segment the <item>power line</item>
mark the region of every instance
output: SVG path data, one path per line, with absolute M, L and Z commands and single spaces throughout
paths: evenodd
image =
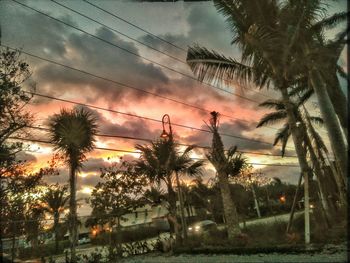
M 149 62 L 171 71 L 198 82 L 198 79 L 192 76 L 185 73 L 179 71 L 175 69 L 162 64 L 150 59 L 136 53 L 118 45 L 102 38 L 88 32 L 80 28 L 54 17 L 34 8 L 27 5 L 19 2 L 16 0 L 11 0 L 14 2 L 22 6 L 32 10 L 40 14 L 49 18 L 65 25 L 74 29 L 90 36 L 103 42 L 126 52 L 133 55 L 141 58 Z M 217 89 L 221 91 L 232 95 L 251 102 L 254 103 L 260 104 L 261 102 L 254 100 L 238 94 L 234 93 L 222 88 L 217 87 L 209 83 L 203 82 L 202 83 L 210 87 Z
M 98 24 L 99 25 L 104 27 L 120 35 L 124 36 L 124 37 L 133 41 L 150 49 L 168 57 L 177 61 L 187 66 L 188 66 L 187 62 L 184 60 L 160 50 L 155 48 L 154 47 L 147 44 L 124 33 L 96 20 L 91 17 L 84 14 L 74 9 L 56 1 L 57 0 L 49 0 L 52 2 L 66 9 L 83 17 Z M 272 97 L 264 94 L 256 90 L 245 87 L 245 89 L 252 91 L 257 94 L 263 96 L 267 98 L 273 99 Z M 222 80 L 226 80 L 228 79 L 224 79 Z
M 53 2 L 58 5 L 73 12 L 102 26 L 109 29 L 110 30 L 131 40 L 152 50 L 160 53 L 168 57 L 186 65 L 187 65 L 186 61 L 167 53 L 157 49 L 130 36 L 118 30 L 96 20 L 82 13 L 63 4 L 55 0 L 51 0 L 49 1 Z
M 107 111 L 111 112 L 125 115 L 144 119 L 152 121 L 160 122 L 162 121 L 151 118 L 123 112 L 104 108 L 88 104 L 76 102 L 64 99 L 62 99 L 47 95 L 45 95 L 33 92 L 26 92 L 26 93 L 41 97 L 43 97 L 72 104 L 84 106 L 91 108 Z M 103 77 L 75 68 L 44 58 L 32 54 L 22 50 L 19 50 L 20 52 L 29 56 L 36 58 L 73 70 L 110 82 L 127 87 L 139 90 L 137 88 L 112 80 Z M 273 145 L 272 143 L 254 139 L 250 139 L 243 137 L 231 134 L 219 133 L 220 135 L 254 142 L 269 145 Z M 203 129 L 180 124 L 173 123 L 174 126 L 191 129 L 191 130 L 195 130 L 208 133 L 212 133 L 211 131 Z M 175 101 L 175 100 L 168 98 L 146 91 L 143 92 L 153 94 L 156 96 L 162 97 L 168 100 Z M 197 107 L 192 105 L 191 105 L 178 101 L 176 102 L 178 103 L 193 107 Z M 0 45 L 1 46 L 8 48 L 12 50 L 18 50 L 14 48 L 4 45 Z M 247 121 L 239 119 L 236 120 L 244 121 L 250 123 Z M 210 112 L 210 111 L 199 108 L 199 109 Z M 292 149 L 291 147 L 287 147 L 285 148 Z
M 39 56 L 28 52 L 21 49 L 11 47 L 6 45 L 0 44 L 0 46 L 5 47 L 12 50 L 17 50 L 22 53 L 34 58 L 60 66 L 71 70 L 76 71 L 95 78 L 121 86 L 135 90 L 141 92 L 173 102 L 184 106 L 189 107 L 205 112 L 209 113 L 213 111 L 208 109 L 207 109 L 191 104 L 171 98 L 167 97 L 151 92 L 141 89 L 135 87 L 127 84 L 123 83 L 104 77 L 95 74 L 84 70 L 72 67 L 62 63 Z M 232 116 L 224 114 L 220 114 L 221 116 L 229 118 L 235 120 L 244 121 L 242 122 L 250 123 L 249 121 L 242 119 L 236 118 Z M 278 129 L 268 126 L 264 126 L 267 128 L 278 130 Z
M 187 62 L 181 59 L 164 52 L 136 39 L 129 36 L 128 35 L 108 26 L 108 25 L 102 23 L 78 11 L 64 5 L 60 3 L 55 0 L 50 0 L 53 2 L 59 5 L 64 8 L 65 8 L 86 18 L 123 36 L 149 48 L 153 50 L 169 57 L 177 61 L 186 65 L 188 65 Z M 186 48 L 178 47 L 180 46 L 173 44 L 175 43 L 170 43 L 166 40 L 150 32 L 139 26 L 134 24 L 127 20 L 117 15 L 106 10 L 101 7 L 94 4 L 86 0 L 81 0 L 100 10 L 126 23 L 146 33 L 147 34 L 157 38 L 158 39 L 175 47 L 183 51 L 183 53 L 187 54 L 187 52 Z M 272 99 L 274 99 L 274 98 L 268 95 L 262 93 L 253 89 L 250 89 L 246 87 L 245 88 L 254 92 L 262 96 Z M 266 127 L 271 128 L 275 130 L 279 130 L 275 128 L 270 126 L 263 126 Z
M 86 0 L 81 0 L 100 10 L 118 19 L 119 20 L 124 22 L 142 31 L 148 35 L 149 35 L 157 39 L 174 47 L 183 52 L 183 53 L 187 53 L 187 52 L 186 48 L 181 47 L 170 42 L 146 30 L 135 24 L 128 21 L 113 13 L 109 12 L 109 11 L 98 6 Z
M 129 153 L 140 154 L 143 152 L 137 151 L 126 150 L 120 149 L 111 148 L 99 147 L 94 147 L 92 148 L 98 150 L 111 151 Z M 49 144 L 53 144 L 52 142 L 38 139 L 28 138 L 13 137 L 9 137 L 9 139 L 16 140 L 28 141 L 33 142 Z M 270 166 L 278 166 L 295 167 L 299 167 L 299 165 L 289 164 L 284 164 L 264 163 L 257 163 L 247 162 L 247 164 L 255 165 Z M 190 159 L 198 160 L 207 161 L 207 159 L 201 158 L 192 158 Z
M 94 136 L 100 137 L 115 138 L 117 138 L 131 140 L 136 140 L 149 142 L 153 142 L 153 140 L 151 139 L 138 137 L 130 136 L 118 135 L 112 134 L 114 135 L 108 134 L 101 134 L 99 133 Z M 256 152 L 244 151 L 237 150 L 237 152 L 247 154 L 262 155 L 267 156 L 278 157 L 282 158 L 282 157 L 281 155 L 275 155 L 273 154 Z M 211 147 L 209 146 L 193 145 L 181 143 L 176 143 L 177 145 L 184 146 L 195 146 L 196 148 L 207 149 L 211 149 Z M 39 130 L 50 131 L 50 129 L 48 128 L 32 126 L 25 126 L 28 128 Z M 298 156 L 283 156 L 284 157 L 292 158 L 296 158 Z M 227 149 L 224 151 L 228 151 Z
M 100 107 L 89 104 L 76 102 L 69 100 L 53 97 L 54 96 L 45 95 L 33 92 L 26 92 L 26 93 L 41 97 L 64 102 L 72 104 L 105 111 L 119 114 L 138 118 L 156 122 L 161 123 L 162 123 L 162 121 L 157 119 L 151 118 L 129 113 L 127 113 L 119 111 Z M 253 142 L 258 143 L 274 146 L 272 143 L 267 142 L 259 140 L 251 139 L 231 134 L 221 133 L 218 135 L 230 137 L 238 139 L 245 140 Z M 171 124 L 174 126 L 194 130 L 207 133 L 212 133 L 212 131 L 200 128 L 198 128 L 186 125 L 174 123 Z M 292 149 L 291 147 L 287 147 L 285 148 Z

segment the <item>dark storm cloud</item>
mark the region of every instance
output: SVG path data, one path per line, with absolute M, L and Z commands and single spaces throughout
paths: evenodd
M 141 89 L 150 91 L 161 94 L 168 92 L 161 88 L 169 82 L 168 78 L 159 67 L 157 67 L 152 64 L 143 62 L 141 58 L 128 54 L 120 49 L 116 48 L 85 35 L 72 34 L 67 37 L 65 47 L 70 50 L 72 58 L 68 57 L 66 59 L 74 59 L 74 63 L 73 67 L 94 73 L 103 77 Z M 61 93 L 66 92 L 72 89 L 80 89 L 86 92 L 88 97 L 92 100 L 103 97 L 111 101 L 118 102 L 127 94 L 132 95 L 132 99 L 140 100 L 149 95 L 134 90 L 118 84 L 106 81 L 60 67 L 52 65 L 45 65 L 36 70 L 36 77 L 41 84 L 46 84 L 55 83 L 56 87 Z M 100 27 L 95 34 L 99 37 L 105 39 L 137 54 L 139 53 L 134 44 L 124 41 L 110 31 Z
M 187 18 L 187 21 L 189 28 L 187 33 L 182 35 L 169 33 L 159 36 L 162 38 L 182 48 L 187 49 L 187 46 L 196 43 L 205 46 L 210 49 L 215 49 L 220 52 L 224 52 L 230 54 L 238 50 L 230 45 L 231 37 L 230 30 L 227 29 L 227 25 L 224 18 L 220 15 L 218 13 L 212 3 L 204 3 L 200 4 L 187 4 L 186 6 L 189 10 L 189 14 Z M 146 35 L 140 38 L 140 39 L 163 51 L 169 51 L 169 53 L 177 55 L 182 58 L 186 58 L 186 51 L 181 50 L 157 39 L 154 36 Z
M 120 124 L 117 123 L 118 117 L 114 119 L 104 117 L 101 113 L 96 110 L 91 109 L 87 108 L 87 110 L 93 114 L 95 118 L 98 127 L 98 131 L 100 134 L 111 135 L 118 135 L 123 136 L 136 137 L 148 139 L 153 139 L 158 137 L 161 132 L 158 130 L 152 130 L 148 124 L 150 122 L 137 118 L 131 118 Z M 108 139 L 110 137 L 103 137 L 104 139 Z M 81 108 L 79 105 L 75 108 Z M 123 140 L 122 138 L 118 138 L 118 140 Z M 103 139 L 100 136 L 99 139 Z M 131 140 L 126 140 L 129 141 Z
M 81 171 L 86 172 L 90 172 L 88 173 L 94 172 L 99 173 L 100 171 L 100 169 L 104 168 L 110 165 L 109 163 L 105 161 L 101 158 L 90 158 L 84 162 Z
M 299 178 L 300 172 L 300 168 L 298 167 L 278 166 L 267 166 L 263 168 L 262 167 L 261 172 L 266 176 L 271 178 L 276 177 L 280 179 L 284 182 L 295 184 L 297 184 Z M 296 163 L 291 163 L 294 164 Z M 282 164 L 285 165 L 287 164 Z
M 145 42 L 162 51 L 177 57 L 185 61 L 187 54 L 187 47 L 196 44 L 217 52 L 229 57 L 240 59 L 240 52 L 238 47 L 231 45 L 232 34 L 223 16 L 218 13 L 212 3 L 206 3 L 199 5 L 188 5 L 190 12 L 187 19 L 189 30 L 187 34 L 173 34 L 169 33 L 159 36 L 167 41 L 176 45 L 185 50 L 179 49 L 159 40 L 150 35 L 145 35 L 139 38 L 141 41 Z M 236 101 L 235 106 L 242 105 L 251 108 L 257 108 L 257 105 L 241 98 L 241 97 L 221 92 L 214 88 L 203 84 L 200 91 L 208 93 L 208 97 L 219 99 L 232 100 Z M 258 91 L 253 85 L 242 86 L 234 81 L 228 91 L 261 102 L 268 98 L 262 96 L 252 90 Z M 187 91 L 180 87 L 190 87 L 193 89 L 194 84 L 185 77 L 181 77 L 181 81 L 186 82 L 190 82 L 190 85 L 177 85 L 182 93 Z M 224 83 L 214 83 L 213 81 L 212 85 L 221 88 L 228 89 L 222 85 Z M 194 76 L 189 70 L 189 75 Z M 179 63 L 170 59 L 174 63 Z
M 29 47 L 33 50 L 40 52 L 44 52 L 55 56 L 62 56 L 66 53 L 65 44 L 65 36 L 69 31 L 65 26 L 30 10 L 23 7 L 11 1 L 3 1 L 0 19 L 2 27 L 2 38 L 6 40 L 5 44 L 10 44 L 15 43 L 15 46 L 24 48 Z M 69 16 L 61 16 L 60 19 L 70 24 L 75 25 L 74 21 L 71 20 Z
M 7 3 L 5 15 L 6 19 L 2 19 L 3 31 L 3 39 L 6 39 L 6 44 L 22 47 L 27 51 L 46 57 L 55 57 L 54 60 L 78 68 L 109 78 L 146 90 L 150 90 L 160 94 L 168 94 L 169 90 L 161 88 L 170 81 L 160 68 L 124 51 L 86 35 L 78 33 L 54 21 L 37 14 L 31 14 L 19 8 L 15 8 Z M 38 91 L 48 91 L 55 95 L 61 95 L 74 89 L 80 89 L 95 99 L 100 97 L 104 97 L 117 101 L 127 94 L 133 93 L 133 98 L 139 100 L 146 96 L 145 93 L 136 92 L 124 87 L 94 78 L 57 66 L 35 60 L 31 60 L 35 66 L 34 78 L 38 84 Z M 138 50 L 134 44 L 123 40 L 109 30 L 102 28 L 98 28 L 95 34 L 100 38 L 113 43 L 138 55 Z M 74 24 L 67 15 L 63 19 L 71 24 Z

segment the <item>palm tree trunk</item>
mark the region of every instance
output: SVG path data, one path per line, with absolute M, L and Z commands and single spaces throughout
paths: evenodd
M 14 262 L 16 255 L 15 249 L 16 237 L 16 224 L 13 220 L 12 227 L 13 234 L 12 232 L 12 234 L 11 255 L 12 262 Z
M 70 238 L 71 262 L 75 263 L 77 259 L 76 258 L 76 253 L 77 233 L 77 215 L 76 194 L 76 167 L 73 163 L 70 166 L 70 176 L 69 180 L 70 184 L 70 197 L 69 206 L 70 214 L 71 226 L 69 230 Z
M 293 140 L 295 146 L 295 150 L 297 154 L 298 160 L 301 170 L 302 174 L 304 174 L 310 170 L 310 169 L 307 162 L 306 156 L 306 152 L 303 146 L 303 136 L 302 127 L 298 126 L 297 125 L 297 121 L 296 117 L 294 113 L 293 105 L 291 104 L 287 90 L 285 87 L 281 87 L 280 90 L 282 94 L 282 97 L 284 101 L 287 113 L 289 126 L 290 126 Z
M 256 194 L 253 183 L 251 186 L 251 187 L 253 195 L 255 206 L 257 213 L 259 219 L 261 216 L 259 205 Z
M 225 156 L 224 147 L 223 143 L 220 136 L 218 132 L 218 112 L 212 112 L 211 126 L 213 131 L 212 146 L 211 161 L 215 168 L 218 175 L 219 186 L 221 194 L 223 205 L 224 214 L 225 222 L 227 227 L 228 237 L 230 240 L 234 240 L 237 235 L 241 233 L 239 225 L 239 220 L 235 204 L 232 199 L 228 177 L 226 170 L 227 161 Z
M 339 164 L 341 174 L 346 183 L 347 167 L 347 148 L 343 136 L 342 130 L 333 106 L 326 89 L 325 84 L 319 72 L 312 69 L 310 73 L 311 77 L 311 83 L 313 87 L 318 100 L 321 112 L 327 131 L 329 135 L 330 142 L 334 151 L 335 156 Z
M 55 212 L 54 215 L 54 224 L 55 240 L 55 252 L 58 253 L 59 246 L 58 237 L 58 231 L 59 217 L 59 213 Z
M 172 226 L 175 233 L 176 238 L 176 242 L 181 242 L 181 236 L 179 230 L 179 225 L 177 221 L 176 204 L 176 194 L 173 189 L 171 185 L 168 184 L 168 194 L 169 210 L 170 218 L 171 220 L 168 219 L 169 224 Z
M 325 159 L 322 150 L 316 147 L 315 150 L 312 145 L 309 137 L 307 137 L 307 143 L 309 148 L 311 159 L 316 169 L 316 173 L 318 182 L 319 183 L 319 187 L 322 191 L 323 198 L 327 197 L 330 194 L 328 190 L 327 183 L 325 165 Z M 342 184 L 342 179 L 339 174 L 332 170 L 332 173 L 327 175 L 333 177 L 337 185 L 339 193 L 340 201 L 345 207 L 346 201 L 346 192 L 343 191 L 344 188 Z M 308 112 L 304 105 L 303 106 L 306 116 L 306 123 L 307 129 L 304 130 L 313 130 L 312 124 L 310 120 Z M 333 214 L 335 210 L 333 209 L 334 205 L 330 200 L 326 198 L 326 201 L 330 209 L 330 213 Z
M 122 247 L 121 230 L 120 218 L 118 215 L 117 220 L 117 255 L 120 257 L 122 257 L 123 251 L 122 252 Z M 110 245 L 110 249 L 112 249 L 111 243 Z M 112 231 L 110 233 L 110 235 L 112 235 Z M 112 230 L 112 226 L 111 225 L 111 230 Z
M 232 240 L 239 234 L 241 233 L 241 229 L 240 231 L 238 216 L 236 207 L 232 199 L 230 188 L 230 187 L 227 174 L 221 171 L 218 171 L 218 176 L 220 189 L 223 205 L 225 219 L 227 228 L 228 236 L 229 239 Z
M 325 215 L 325 217 L 327 226 L 332 215 L 327 202 L 324 197 L 326 196 L 326 191 L 324 185 L 323 186 L 321 180 L 323 173 L 323 172 L 320 166 L 320 164 L 313 147 L 309 136 L 307 132 L 307 127 L 308 125 L 309 129 L 311 124 L 309 119 L 307 119 L 307 123 L 306 123 L 301 119 L 300 121 L 303 128 L 305 141 L 306 144 L 309 152 L 310 153 L 311 161 L 314 167 L 315 171 L 316 179 L 318 186 L 319 193 L 321 204 L 323 209 L 322 210 Z M 310 179 L 312 175 L 313 174 L 310 174 Z M 305 111 L 307 110 L 304 107 Z
M 286 232 L 288 234 L 292 225 L 293 220 L 296 206 L 297 202 L 297 199 L 299 191 L 301 184 L 302 178 L 303 176 L 301 172 L 298 182 L 298 183 L 295 194 L 293 200 L 291 211 L 287 227 Z
M 187 237 L 187 227 L 185 217 L 185 211 L 183 199 L 180 183 L 178 174 L 179 173 L 175 172 L 177 186 L 178 188 L 178 194 L 180 206 L 182 230 L 183 238 L 186 239 Z
M 327 92 L 334 108 L 335 112 L 338 116 L 338 117 L 347 139 L 348 130 L 347 115 L 348 108 L 347 110 L 347 100 L 345 94 L 341 91 L 339 80 L 338 80 L 336 72 L 335 71 L 333 78 L 333 85 L 327 85 Z

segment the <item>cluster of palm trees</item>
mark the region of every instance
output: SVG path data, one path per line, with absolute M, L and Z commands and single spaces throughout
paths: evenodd
M 323 200 L 323 208 L 330 214 L 328 201 L 323 199 L 328 195 L 325 177 L 330 176 L 336 181 L 338 188 L 338 198 L 343 206 L 346 206 L 347 144 L 347 100 L 341 88 L 338 76 L 347 79 L 347 75 L 337 63 L 346 42 L 347 28 L 332 39 L 326 39 L 326 30 L 334 27 L 347 19 L 347 12 L 337 13 L 331 16 L 325 16 L 326 11 L 326 3 L 320 0 L 285 0 L 281 1 L 273 0 L 214 0 L 214 4 L 219 12 L 223 14 L 233 33 L 232 44 L 238 45 L 242 53 L 240 62 L 204 48 L 197 45 L 189 48 L 186 61 L 199 80 L 229 84 L 238 81 L 242 84 L 252 83 L 261 88 L 267 88 L 271 87 L 280 92 L 281 98 L 268 100 L 260 105 L 276 111 L 267 115 L 259 122 L 258 127 L 276 122 L 285 121 L 284 125 L 278 132 L 274 143 L 282 142 L 282 157 L 289 137 L 292 136 L 302 173 L 306 177 L 311 177 L 314 173 L 319 184 L 319 190 Z M 335 162 L 329 160 L 329 152 L 317 131 L 315 124 L 324 124 L 334 154 Z M 314 117 L 309 114 L 305 104 L 314 93 L 316 96 L 322 117 Z M 331 167 L 332 173 L 326 173 L 327 167 Z
M 77 215 L 76 192 L 76 176 L 85 158 L 85 154 L 93 149 L 97 129 L 96 120 L 90 112 L 83 108 L 75 108 L 71 110 L 62 109 L 60 113 L 52 116 L 49 122 L 51 140 L 54 144 L 56 149 L 64 154 L 66 162 L 69 167 L 69 180 L 70 192 L 69 197 L 64 194 L 66 188 L 60 188 L 50 189 L 44 197 L 47 211 L 54 215 L 54 228 L 56 239 L 56 247 L 58 247 L 58 226 L 60 214 L 68 199 L 69 205 L 69 225 L 71 252 L 71 261 L 76 262 L 75 248 L 77 240 Z M 175 232 L 176 240 L 180 241 L 186 237 L 187 231 L 186 222 L 184 214 L 184 200 L 180 190 L 180 183 L 179 176 L 200 176 L 204 162 L 200 160 L 194 160 L 189 156 L 196 146 L 189 146 L 181 150 L 179 144 L 175 142 L 171 133 L 167 139 L 161 139 L 146 145 L 135 145 L 141 153 L 140 158 L 132 163 L 135 173 L 146 177 L 153 187 L 165 186 L 167 192 L 166 196 L 169 214 L 168 219 Z M 217 170 L 222 199 L 229 236 L 231 238 L 240 232 L 236 208 L 231 196 L 228 182 L 229 176 L 238 175 L 245 165 L 246 161 L 241 155 L 237 155 L 235 146 L 225 153 L 222 141 L 218 132 L 218 113 L 213 112 L 210 123 L 213 134 L 213 141 L 212 150 L 208 152 L 207 157 Z M 181 225 L 177 221 L 177 200 L 179 200 L 181 216 Z M 181 235 L 180 228 L 183 230 Z
M 175 142 L 171 134 L 167 140 L 161 139 L 148 145 L 137 145 L 136 148 L 141 151 L 141 156 L 135 163 L 135 171 L 141 175 L 146 176 L 152 184 L 158 187 L 163 183 L 167 190 L 167 196 L 169 216 L 168 215 L 169 222 L 175 232 L 176 238 L 177 241 L 181 240 L 181 235 L 178 222 L 177 221 L 177 208 L 176 201 L 179 200 L 180 206 L 181 217 L 182 237 L 186 238 L 187 230 L 184 212 L 184 205 L 183 196 L 180 190 L 180 184 L 179 175 L 197 176 L 201 174 L 201 168 L 203 164 L 203 161 L 195 161 L 190 158 L 190 154 L 195 147 L 193 146 L 189 146 L 182 152 L 180 152 L 179 147 Z M 176 196 L 175 183 L 177 187 L 178 199 Z
M 242 52 L 241 62 L 226 57 L 203 47 L 195 46 L 189 48 L 187 59 L 188 64 L 201 81 L 217 81 L 227 83 L 239 81 L 243 84 L 252 83 L 261 88 L 272 87 L 280 92 L 281 98 L 264 102 L 261 106 L 276 110 L 260 120 L 258 127 L 280 121 L 285 121 L 284 125 L 278 132 L 274 143 L 282 142 L 282 157 L 290 135 L 292 137 L 300 166 L 303 175 L 315 176 L 319 184 L 320 195 L 324 197 L 328 196 L 325 177 L 332 176 L 337 183 L 340 202 L 346 206 L 347 143 L 346 139 L 347 131 L 346 97 L 341 90 L 338 76 L 347 78 L 346 74 L 337 63 L 342 50 L 346 42 L 346 31 L 342 31 L 332 40 L 325 39 L 325 31 L 346 19 L 346 13 L 338 13 L 328 17 L 324 16 L 324 3 L 320 0 L 249 0 L 214 0 L 215 6 L 226 18 L 233 32 L 232 43 L 238 45 Z M 71 260 L 75 262 L 75 246 L 77 237 L 76 186 L 76 174 L 81 165 L 86 153 L 93 149 L 96 122 L 91 113 L 83 109 L 74 109 L 70 111 L 64 110 L 52 117 L 50 122 L 51 138 L 57 149 L 64 153 L 70 169 L 70 195 L 69 202 L 70 216 Z M 141 158 L 135 162 L 137 172 L 148 177 L 152 184 L 158 185 L 162 183 L 166 186 L 170 221 L 176 226 L 179 225 L 176 218 L 176 195 L 175 184 L 179 185 L 178 175 L 199 175 L 204 162 L 192 160 L 189 156 L 194 147 L 189 147 L 181 153 L 172 137 L 167 140 L 160 140 L 147 145 L 137 145 L 137 149 L 141 151 Z M 210 123 L 210 127 L 213 134 L 212 147 L 206 156 L 217 170 L 229 238 L 233 238 L 240 232 L 236 207 L 232 199 L 228 185 L 229 177 L 237 175 L 245 164 L 244 158 L 236 154 L 236 148 L 232 148 L 226 153 L 218 131 L 218 113 L 212 111 Z M 329 161 L 329 152 L 317 131 L 314 124 L 326 126 L 335 161 Z M 310 116 L 305 104 L 314 93 L 317 97 L 322 118 Z M 323 202 L 323 208 L 330 214 L 330 205 L 327 200 Z M 183 214 L 183 200 L 179 194 L 180 207 Z M 175 227 L 176 236 L 180 239 L 179 228 Z M 326 173 L 326 167 L 331 167 L 331 173 Z M 181 226 L 186 231 L 185 222 L 181 221 Z

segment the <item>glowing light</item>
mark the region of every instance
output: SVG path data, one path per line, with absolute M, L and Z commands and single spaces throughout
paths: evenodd
M 87 186 L 83 187 L 83 189 L 81 191 L 82 193 L 87 194 L 91 194 L 93 190 L 91 187 L 88 187 Z
M 78 176 L 84 178 L 88 176 L 90 174 L 86 173 L 81 172 L 81 173 L 78 174 Z
M 285 196 L 281 196 L 279 199 L 281 203 L 285 203 L 286 201 L 286 197 Z

